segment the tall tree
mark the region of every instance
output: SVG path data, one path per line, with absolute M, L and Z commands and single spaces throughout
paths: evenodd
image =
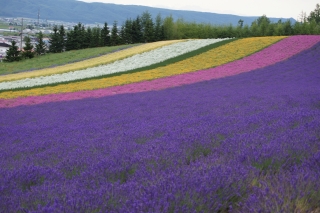
M 141 22 L 140 16 L 138 15 L 134 21 L 132 23 L 132 42 L 134 43 L 138 43 L 143 42 L 143 38 Z
M 133 30 L 132 27 L 133 21 L 131 19 L 127 19 L 125 22 L 124 27 L 125 25 L 124 29 L 125 33 L 124 34 L 124 42 L 127 44 L 129 44 L 133 43 L 133 37 L 132 39 L 133 34 Z
M 46 52 L 46 45 L 43 40 L 43 33 L 40 31 L 37 37 L 38 41 L 38 42 L 36 46 L 36 53 L 39 55 L 45 54 Z
M 242 19 L 241 18 L 238 22 L 238 25 L 241 29 L 243 26 L 244 21 Z
M 66 43 L 65 41 L 66 33 L 63 25 L 61 25 L 59 29 L 59 44 L 58 51 L 61 52 L 65 51 L 65 43 Z
M 60 41 L 60 37 L 58 31 L 58 27 L 55 25 L 53 29 L 53 32 L 50 36 L 49 42 L 50 44 L 49 48 L 49 52 L 55 53 L 59 52 Z
M 86 37 L 85 42 L 87 47 L 90 48 L 94 47 L 93 35 L 91 27 L 88 27 L 86 31 Z
M 95 27 L 93 28 L 92 29 L 92 38 L 93 42 L 92 40 L 93 47 L 98 47 L 102 46 L 101 32 L 101 28 L 99 27 Z
M 291 25 L 291 21 L 289 20 L 288 20 L 284 23 L 283 27 L 284 31 L 284 35 L 288 36 L 293 34 L 293 30 Z
M 126 40 L 126 35 L 124 22 L 121 26 L 119 33 L 119 37 L 118 44 L 120 44 L 121 45 L 126 43 L 125 38 Z
M 164 39 L 163 25 L 163 21 L 161 17 L 160 12 L 156 17 L 155 21 L 154 34 L 154 40 L 156 41 L 160 41 Z
M 4 59 L 5 62 L 10 62 L 17 61 L 21 60 L 20 51 L 18 50 L 18 46 L 16 46 L 17 43 L 13 40 L 12 42 L 11 40 L 11 45 L 7 51 L 6 52 L 6 57 Z
M 25 37 L 25 45 L 23 49 L 22 56 L 24 58 L 30 58 L 30 59 L 34 57 L 35 54 L 33 50 L 34 47 L 33 46 L 31 43 L 31 40 L 29 36 Z
M 105 22 L 103 28 L 101 30 L 101 37 L 102 45 L 105 46 L 109 46 L 110 44 L 110 32 L 109 28 L 107 24 L 107 22 Z
M 307 19 L 308 19 L 309 23 L 310 22 L 313 20 L 317 23 L 315 24 L 319 24 L 320 22 L 320 4 L 316 4 L 316 9 L 315 7 L 314 11 L 311 11 L 310 14 Z
M 144 42 L 150 42 L 154 41 L 154 24 L 151 15 L 148 11 L 146 11 L 142 14 L 141 19 L 141 23 L 143 36 Z
M 75 33 L 73 29 L 68 32 L 67 33 L 67 38 L 65 46 L 66 44 L 66 51 L 68 51 L 76 49 L 75 44 Z
M 111 32 L 111 37 L 110 42 L 112 47 L 113 46 L 118 45 L 119 41 L 118 29 L 117 25 L 117 21 L 114 21 L 113 26 Z
M 257 19 L 257 23 L 259 30 L 258 35 L 262 36 L 266 36 L 268 33 L 268 29 L 271 22 L 269 18 L 265 15 L 262 16 Z
M 174 39 L 174 21 L 172 15 L 165 17 L 163 23 L 164 30 L 164 34 L 165 40 L 170 40 Z

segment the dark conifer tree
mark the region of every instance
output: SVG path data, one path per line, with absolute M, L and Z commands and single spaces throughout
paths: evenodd
M 127 19 L 125 22 L 124 27 L 125 25 L 124 30 L 125 31 L 124 36 L 125 37 L 124 39 L 125 43 L 124 41 L 125 44 L 129 44 L 133 43 L 132 38 L 132 33 L 133 35 L 132 28 L 132 23 L 133 23 L 131 19 Z
M 162 28 L 163 25 L 161 16 L 159 13 L 156 18 L 154 30 L 154 40 L 156 41 L 160 41 L 164 39 L 163 37 Z
M 109 28 L 107 24 L 107 21 L 106 23 L 105 21 L 104 26 L 101 31 L 101 36 L 102 46 L 110 46 L 110 32 Z
M 98 47 L 102 46 L 102 42 L 103 44 L 101 37 L 101 31 L 100 27 L 94 27 L 92 30 L 92 39 L 93 47 Z
M 92 32 L 92 30 L 89 26 L 86 31 L 86 40 L 85 42 L 87 47 L 90 48 L 94 47 L 93 37 Z
M 66 33 L 63 25 L 61 25 L 59 29 L 59 44 L 58 51 L 61 52 L 65 51 L 65 44 L 66 46 L 65 42 L 66 43 L 65 41 Z
M 38 44 L 36 46 L 36 53 L 39 55 L 45 54 L 46 52 L 46 46 L 43 40 L 43 35 L 41 31 L 40 31 L 37 37 L 38 41 Z
M 76 49 L 75 44 L 74 46 L 75 41 L 74 43 L 75 39 L 75 34 L 74 30 L 69 30 L 71 31 L 67 32 L 66 48 L 66 51 L 68 51 Z
M 31 43 L 30 37 L 26 36 L 28 37 L 25 37 L 25 45 L 23 49 L 22 56 L 24 58 L 29 58 L 29 59 L 33 58 L 35 54 L 33 50 L 34 47 L 33 46 Z
M 148 11 L 147 11 L 143 13 L 141 17 L 141 24 L 142 28 L 143 40 L 145 42 L 150 42 L 154 41 L 154 24 L 151 15 Z
M 58 27 L 55 25 L 53 29 L 53 33 L 50 35 L 49 44 L 50 44 L 49 48 L 49 52 L 55 53 L 60 52 L 59 50 L 60 42 L 60 38 L 58 30 Z
M 16 46 L 16 42 L 13 40 L 11 43 L 11 45 L 7 51 L 6 52 L 6 57 L 4 59 L 5 62 L 7 62 L 20 61 L 21 60 L 20 51 L 18 50 L 18 46 Z
M 132 26 L 132 39 L 133 43 L 139 43 L 143 42 L 143 38 L 141 22 L 140 16 L 136 16 L 138 17 L 133 21 Z
M 111 41 L 110 39 L 111 46 L 113 46 L 118 45 L 119 41 L 119 38 L 117 25 L 117 21 L 114 21 L 113 26 L 111 32 Z
M 121 45 L 126 43 L 126 37 L 125 26 L 126 25 L 122 24 L 119 32 L 119 36 L 118 45 Z

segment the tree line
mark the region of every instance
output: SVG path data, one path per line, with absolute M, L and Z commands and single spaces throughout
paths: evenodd
M 317 4 L 315 10 L 310 12 L 308 17 L 304 12 L 294 24 L 289 20 L 285 21 L 271 22 L 269 18 L 265 15 L 258 18 L 249 25 L 244 23 L 244 21 L 240 19 L 237 26 L 229 25 L 215 25 L 202 23 L 188 22 L 181 19 L 174 20 L 172 16 L 168 16 L 163 19 L 159 13 L 154 20 L 148 10 L 134 19 L 128 19 L 119 27 L 116 20 L 110 29 L 107 23 L 100 27 L 86 28 L 81 22 L 74 26 L 72 30 L 66 32 L 63 25 L 53 27 L 53 32 L 50 36 L 49 47 L 47 50 L 43 42 L 43 35 L 40 31 L 38 35 L 38 43 L 35 48 L 30 44 L 30 40 L 26 39 L 26 45 L 23 52 L 19 52 L 17 47 L 13 44 L 9 49 L 5 61 L 11 61 L 20 60 L 24 58 L 31 58 L 35 55 L 40 55 L 47 52 L 56 53 L 66 51 L 97 47 L 121 45 L 126 44 L 143 43 L 176 39 L 190 39 L 197 38 L 201 39 L 212 38 L 230 38 L 235 37 L 240 38 L 245 37 L 268 36 L 278 36 L 301 35 L 320 34 L 320 5 Z

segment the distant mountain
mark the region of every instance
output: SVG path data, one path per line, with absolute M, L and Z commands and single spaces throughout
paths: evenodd
M 146 11 L 148 11 L 154 19 L 159 12 L 163 18 L 170 15 L 176 20 L 180 17 L 189 22 L 208 23 L 219 25 L 230 25 L 228 24 L 236 25 L 240 19 L 244 20 L 244 24 L 251 24 L 257 17 L 242 16 L 204 12 L 163 9 L 144 6 L 128 5 L 122 5 L 106 3 L 88 3 L 75 0 L 0 0 L 0 16 L 5 17 L 20 17 L 33 18 L 37 19 L 38 15 L 38 10 L 40 9 L 40 19 L 57 20 L 68 22 L 80 22 L 85 24 L 102 23 L 106 22 L 110 25 L 116 20 L 120 26 L 126 19 L 130 18 L 135 19 L 139 15 Z M 281 18 L 273 18 L 269 17 L 271 21 L 276 22 Z M 295 22 L 295 21 L 292 17 L 290 21 Z M 288 19 L 282 19 L 283 21 Z

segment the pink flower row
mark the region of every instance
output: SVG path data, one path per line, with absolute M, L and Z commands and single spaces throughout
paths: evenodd
M 159 90 L 177 86 L 195 83 L 203 81 L 225 77 L 235 75 L 271 65 L 284 60 L 302 51 L 310 48 L 317 43 L 320 42 L 320 36 L 305 36 L 302 35 L 298 36 L 291 36 L 280 41 L 261 51 L 236 61 L 213 68 L 190 73 L 163 78 L 150 81 L 140 82 L 121 86 L 117 86 L 108 88 L 89 91 L 84 91 L 68 93 L 55 94 L 40 96 L 34 96 L 11 99 L 3 100 L 5 99 L 0 100 L 0 108 L 5 108 L 23 105 L 31 105 L 50 102 L 65 101 L 87 98 L 95 98 L 120 94 L 141 92 L 155 90 Z

